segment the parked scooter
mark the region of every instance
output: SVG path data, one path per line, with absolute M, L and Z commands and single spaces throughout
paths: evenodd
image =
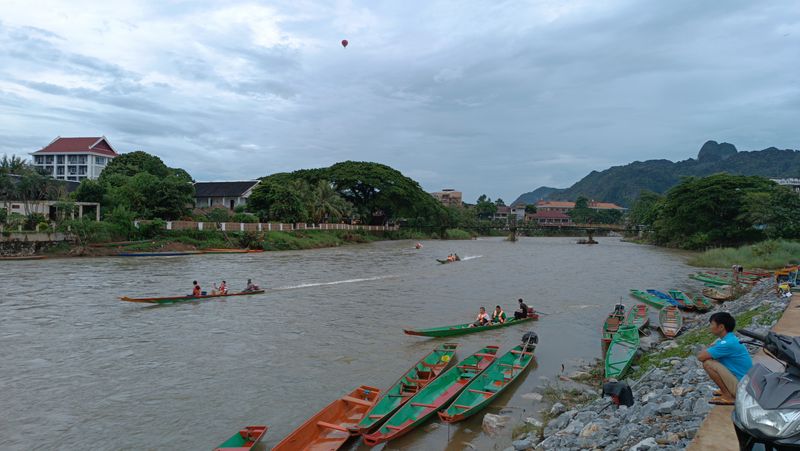
M 779 372 L 772 371 L 762 364 L 756 363 L 737 385 L 735 408 L 732 417 L 741 450 L 779 450 L 800 450 L 800 338 L 777 334 L 770 331 L 765 333 L 741 329 L 739 333 L 760 342 L 766 351 L 784 364 L 784 370 Z

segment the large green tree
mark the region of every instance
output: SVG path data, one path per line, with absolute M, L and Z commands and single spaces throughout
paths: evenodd
M 653 226 L 654 237 L 657 243 L 689 248 L 700 248 L 712 245 L 734 245 L 757 240 L 764 235 L 753 224 L 752 217 L 747 214 L 748 196 L 752 197 L 753 193 L 770 192 L 775 188 L 775 183 L 765 178 L 754 176 L 741 176 L 722 173 L 702 178 L 689 177 L 668 191 Z
M 578 224 L 585 224 L 594 222 L 595 213 L 589 206 L 589 202 L 587 198 L 583 196 L 581 196 L 576 199 L 574 208 L 567 213 L 571 217 L 572 221 Z
M 775 185 L 768 192 L 755 192 L 747 193 L 745 200 L 745 216 L 757 228 L 763 230 L 767 238 L 774 239 L 780 238 L 795 239 L 800 238 L 800 196 L 787 187 Z
M 483 194 L 477 199 L 475 208 L 478 218 L 483 219 L 489 219 L 495 215 L 497 211 L 497 204 L 491 201 L 491 198 Z
M 649 190 L 645 190 L 641 192 L 631 208 L 628 212 L 628 222 L 632 227 L 643 226 L 649 229 L 657 218 L 658 211 L 663 200 L 663 196 Z

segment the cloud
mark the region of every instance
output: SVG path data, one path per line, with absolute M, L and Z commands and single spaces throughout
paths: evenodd
M 744 150 L 768 147 L 800 148 L 800 89 L 796 51 L 800 44 L 800 6 L 789 0 L 759 4 L 738 0 L 724 4 L 691 2 L 577 1 L 418 2 L 298 1 L 166 2 L 123 0 L 118 2 L 41 0 L 33 9 L 27 1 L 8 0 L 0 22 L 0 152 L 26 155 L 58 136 L 105 134 L 118 149 L 153 151 L 170 165 L 187 168 L 196 179 L 247 179 L 279 171 L 322 166 L 347 159 L 386 163 L 419 180 L 428 191 L 452 186 L 471 200 L 483 193 L 509 200 L 540 185 L 566 187 L 593 170 L 649 158 L 683 159 L 694 156 L 705 140 L 729 141 Z M 349 39 L 346 50 L 338 42 Z

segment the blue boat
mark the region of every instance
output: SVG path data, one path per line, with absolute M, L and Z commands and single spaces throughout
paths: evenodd
M 680 303 L 679 303 L 673 298 L 667 294 L 654 289 L 648 289 L 647 292 L 664 300 L 677 307 L 681 307 Z

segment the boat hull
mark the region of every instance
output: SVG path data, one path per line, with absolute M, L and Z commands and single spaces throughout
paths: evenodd
M 259 442 L 268 430 L 268 426 L 262 425 L 258 425 L 254 426 L 247 426 L 238 432 L 214 449 L 214 451 L 248 451 Z
M 605 358 L 605 374 L 606 378 L 621 378 L 630 367 L 634 358 L 639 345 L 639 332 L 637 326 L 625 325 L 620 327 L 612 340 Z
M 128 302 L 143 303 L 165 304 L 181 302 L 196 301 L 200 301 L 206 299 L 250 295 L 263 294 L 266 290 L 255 290 L 253 291 L 236 293 L 193 296 L 159 297 L 161 298 L 140 298 L 120 297 L 120 300 Z
M 661 309 L 668 305 L 666 301 L 656 296 L 650 294 L 646 292 L 639 290 L 631 289 L 630 294 L 637 299 L 646 304 L 657 309 Z
M 659 312 L 659 328 L 664 336 L 669 339 L 675 338 L 678 334 L 683 324 L 683 319 L 680 310 L 674 306 L 670 306 Z
M 530 316 L 520 319 L 510 319 L 503 323 L 496 323 L 491 325 L 474 327 L 468 327 L 473 323 L 467 323 L 428 329 L 405 329 L 404 333 L 408 335 L 424 336 L 429 337 L 447 337 L 474 333 L 506 327 L 539 319 L 539 315 L 534 313 L 534 316 Z

